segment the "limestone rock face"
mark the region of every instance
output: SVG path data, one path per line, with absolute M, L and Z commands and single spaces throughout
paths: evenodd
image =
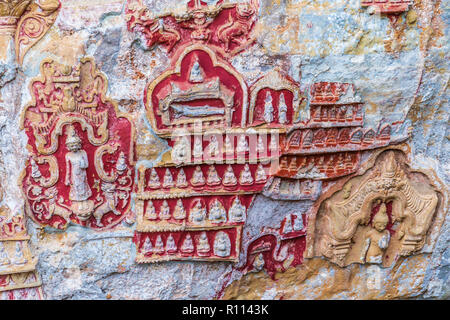
M 0 299 L 434 299 L 448 299 L 450 262 L 449 177 L 450 152 L 448 86 L 448 2 L 430 0 L 378 1 L 172 0 L 8 0 L 0 2 L 0 279 Z

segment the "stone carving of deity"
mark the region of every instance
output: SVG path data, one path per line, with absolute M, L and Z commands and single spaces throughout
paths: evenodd
M 265 170 L 261 163 L 259 163 L 256 172 L 256 183 L 258 183 L 265 182 L 267 178 Z
M 265 151 L 265 146 L 261 135 L 258 136 L 257 145 L 257 151 L 259 154 L 263 154 Z
M 209 220 L 214 223 L 219 223 L 226 222 L 226 211 L 221 202 L 217 199 L 216 199 L 211 203 L 209 211 Z
M 159 217 L 162 220 L 166 220 L 170 219 L 171 215 L 170 214 L 170 208 L 167 201 L 165 200 L 164 199 L 162 206 L 161 205 Z
M 245 164 L 244 168 L 241 172 L 239 182 L 242 185 L 249 185 L 253 184 L 253 178 L 248 164 Z
M 213 157 L 217 156 L 219 153 L 219 144 L 216 136 L 214 134 L 211 138 L 209 145 L 208 144 L 209 154 L 212 158 Z
M 280 124 L 285 124 L 287 121 L 287 107 L 284 94 L 283 92 L 280 96 L 279 105 L 278 119 Z
M 209 255 L 210 250 L 210 246 L 208 240 L 208 238 L 206 232 L 202 232 L 199 237 L 197 243 L 197 251 L 198 255 L 202 256 Z
M 186 212 L 181 199 L 178 199 L 177 202 L 176 206 L 174 210 L 174 214 L 173 215 L 174 219 L 181 220 L 186 218 Z
M 154 252 L 160 254 L 164 253 L 165 249 L 164 248 L 164 244 L 162 240 L 161 235 L 158 235 L 156 240 L 155 245 Z
M 149 237 L 147 237 L 144 243 L 142 248 L 142 252 L 144 255 L 153 253 L 153 246 L 151 241 Z
M 10 258 L 9 260 L 8 254 L 2 242 L 0 242 L 0 266 L 9 265 L 10 263 Z
M 118 160 L 116 166 L 116 170 L 121 174 L 127 169 L 126 160 L 125 154 L 122 151 L 119 155 Z
M 204 222 L 206 218 L 206 208 L 203 207 L 201 202 L 202 201 L 198 200 L 197 201 L 190 211 L 190 218 L 191 222 L 196 223 L 194 224 L 199 224 Z
M 233 186 L 237 185 L 237 180 L 232 167 L 233 166 L 229 165 L 226 170 L 223 180 L 223 185 L 228 186 Z
M 181 168 L 179 171 L 177 178 L 176 185 L 176 187 L 180 188 L 184 188 L 188 186 L 187 182 L 186 175 L 183 169 Z
M 174 161 L 179 163 L 188 161 L 189 159 L 190 144 L 187 137 L 183 136 L 176 142 L 172 150 L 172 158 Z
M 196 60 L 193 65 L 190 72 L 189 81 L 193 83 L 201 83 L 205 80 L 204 79 L 202 72 L 202 68 L 201 68 L 198 60 Z
M 390 238 L 390 234 L 386 227 L 389 221 L 387 213 L 386 206 L 384 202 L 382 202 L 378 211 L 373 219 L 372 224 L 373 228 L 368 231 L 365 237 L 365 241 L 362 254 L 360 259 L 364 262 L 376 264 L 382 263 L 383 255 L 389 244 Z
M 21 265 L 26 264 L 28 260 L 24 257 L 21 244 L 19 240 L 17 243 L 16 241 L 15 252 L 15 257 L 13 263 L 16 265 Z
M 177 247 L 174 239 L 172 235 L 173 234 L 169 234 L 169 235 L 166 242 L 166 251 L 168 254 L 172 254 L 176 253 L 177 249 Z
M 152 201 L 150 200 L 149 199 L 147 206 L 144 217 L 148 220 L 156 220 L 157 218 L 156 211 Z
M 253 267 L 254 267 L 256 271 L 261 271 L 263 268 L 265 264 L 264 257 L 262 253 L 259 253 L 259 254 L 255 256 L 253 263 Z
M 227 135 L 226 134 L 224 146 L 225 148 L 225 152 L 228 156 L 229 155 L 234 153 L 234 148 L 231 142 L 231 140 L 229 136 Z
M 191 234 L 187 234 L 186 238 L 185 238 L 181 247 L 181 252 L 186 253 L 191 253 L 195 250 L 194 249 L 192 238 L 190 235 Z
M 76 203 L 76 208 L 74 208 L 75 213 L 80 214 L 89 214 L 93 209 L 88 200 L 92 196 L 92 192 L 88 183 L 87 174 L 87 169 L 89 164 L 86 152 L 82 148 L 81 140 L 78 136 L 73 126 L 69 126 L 67 131 L 66 146 L 69 151 L 65 156 L 66 166 L 66 171 L 65 184 L 70 187 L 69 199 Z
M 264 108 L 264 119 L 266 123 L 270 123 L 273 122 L 273 110 L 274 112 L 272 97 L 269 91 L 267 91 Z
M 275 135 L 271 135 L 269 147 L 269 150 L 272 152 L 277 152 L 278 150 L 278 146 L 277 139 Z
M 202 138 L 200 137 L 195 137 L 194 139 L 194 143 L 193 154 L 194 158 L 201 158 L 203 154 Z
M 242 204 L 240 201 L 239 197 L 235 197 L 235 198 L 229 211 L 229 217 L 230 221 L 235 222 L 242 222 L 245 220 L 246 214 L 246 208 Z
M 208 171 L 207 184 L 212 186 L 221 184 L 221 180 L 214 165 L 211 165 Z
M 160 188 L 160 182 L 159 177 L 155 169 L 153 168 L 152 168 L 149 181 L 148 184 L 149 187 L 153 189 L 157 189 Z
M 167 168 L 165 172 L 164 178 L 163 181 L 163 187 L 166 188 L 170 188 L 174 186 L 174 183 L 172 175 L 169 169 Z
M 237 147 L 236 149 L 238 153 L 244 153 L 249 151 L 249 148 L 247 140 L 245 135 L 243 134 L 241 135 L 240 135 Z
M 230 255 L 231 251 L 231 242 L 229 237 L 227 233 L 221 231 L 216 234 L 214 242 L 214 254 L 217 256 L 222 257 L 226 257 Z
M 194 186 L 201 186 L 205 184 L 205 179 L 203 175 L 203 173 L 200 166 L 196 166 L 195 170 L 191 179 L 191 184 Z

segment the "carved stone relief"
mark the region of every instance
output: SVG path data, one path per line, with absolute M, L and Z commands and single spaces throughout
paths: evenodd
M 107 228 L 117 224 L 129 213 L 134 182 L 134 128 L 127 116 L 118 112 L 116 103 L 106 97 L 107 80 L 98 70 L 91 58 L 81 59 L 79 66 L 63 66 L 51 60 L 45 60 L 41 66 L 42 76 L 31 83 L 30 90 L 33 100 L 25 109 L 21 124 L 28 137 L 30 156 L 22 181 L 23 190 L 27 200 L 26 211 L 36 223 L 64 230 L 70 222 L 99 229 Z
M 427 239 L 427 234 L 436 216 L 440 200 L 440 196 L 429 182 L 425 175 L 411 171 L 404 161 L 401 153 L 396 151 L 386 151 L 377 158 L 375 166 L 361 176 L 355 177 L 347 181 L 340 191 L 336 192 L 328 199 L 322 203 L 316 219 L 314 246 L 314 256 L 323 255 L 338 265 L 343 266 L 353 263 L 371 263 L 389 266 L 401 256 L 407 256 L 421 251 Z
M 25 299 L 38 300 L 43 298 L 41 286 L 41 280 L 36 270 L 37 259 L 32 253 L 29 246 L 29 241 L 30 237 L 27 233 L 25 225 L 25 216 L 18 214 L 13 214 L 9 208 L 1 205 L 0 210 L 0 299 L 5 300 L 21 300 Z M 0 203 L 3 199 L 3 191 L 0 185 Z

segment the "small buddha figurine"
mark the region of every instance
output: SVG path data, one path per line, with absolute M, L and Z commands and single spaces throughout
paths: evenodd
M 163 187 L 166 188 L 170 188 L 174 186 L 174 183 L 172 175 L 169 169 L 167 168 L 165 172 L 164 178 L 163 181 Z
M 166 242 L 166 252 L 169 254 L 175 254 L 177 250 L 177 247 L 174 239 L 172 235 L 173 234 L 169 234 L 169 235 Z
M 186 238 L 185 238 L 181 247 L 181 252 L 184 253 L 191 253 L 194 251 L 194 247 L 192 239 L 190 235 L 191 234 L 187 234 Z
M 229 211 L 229 218 L 231 222 L 242 222 L 245 220 L 246 214 L 246 208 L 241 203 L 239 197 L 235 197 L 235 198 Z
M 216 199 L 210 204 L 209 215 L 209 220 L 215 223 L 219 223 L 226 222 L 226 211 L 221 202 L 217 199 Z
M 176 187 L 180 188 L 184 188 L 188 186 L 188 185 L 185 173 L 183 169 L 181 168 L 179 171 L 177 178 L 176 185 Z
M 204 222 L 206 218 L 206 211 L 205 207 L 204 209 L 200 200 L 198 200 L 190 211 L 190 218 L 191 222 L 198 224 Z
M 150 200 L 149 199 L 147 206 L 144 217 L 148 220 L 156 220 L 157 218 L 156 211 L 152 201 Z
M 372 223 L 372 228 L 366 233 L 364 246 L 363 251 L 360 259 L 364 262 L 377 264 L 382 263 L 383 256 L 386 249 L 388 248 L 390 239 L 390 234 L 386 227 L 389 221 L 386 206 L 384 202 L 382 202 L 378 211 L 374 217 Z
M 33 158 L 31 158 L 30 161 L 31 167 L 32 169 L 31 176 L 35 181 L 39 180 L 42 176 L 41 172 L 40 171 L 38 166 Z
M 210 246 L 208 240 L 208 238 L 206 232 L 202 232 L 199 237 L 198 239 L 197 246 L 197 251 L 198 255 L 203 256 L 209 255 L 210 250 Z
M 3 244 L 3 242 L 0 242 L 0 266 L 9 265 L 11 263 L 6 250 Z
M 264 268 L 265 263 L 264 258 L 262 253 L 260 253 L 254 257 L 253 266 L 255 270 L 260 271 Z
M 144 243 L 142 248 L 142 252 L 144 255 L 153 253 L 153 246 L 151 241 L 149 237 L 147 237 Z
M 260 183 L 265 182 L 267 178 L 265 170 L 261 163 L 259 163 L 256 172 L 256 183 Z
M 301 214 L 297 214 L 296 218 L 294 219 L 294 223 L 293 230 L 295 231 L 299 231 L 303 230 L 304 227 L 302 215 Z
M 200 137 L 196 137 L 195 139 L 194 137 L 194 143 L 193 154 L 194 158 L 201 158 L 203 154 L 203 151 L 202 140 Z
M 165 200 L 164 200 L 160 209 L 159 219 L 160 218 L 162 220 L 166 220 L 170 219 L 171 215 L 170 212 L 170 208 L 167 201 Z
M 274 112 L 272 97 L 270 93 L 270 91 L 267 91 L 264 108 L 264 118 L 265 122 L 269 123 L 273 122 L 273 110 Z
M 203 175 L 203 173 L 200 166 L 196 166 L 195 170 L 191 179 L 191 184 L 194 186 L 201 186 L 205 184 L 205 179 Z
M 224 146 L 225 148 L 225 153 L 228 155 L 232 155 L 234 152 L 234 148 L 231 142 L 231 140 L 229 136 L 227 135 L 226 134 Z
M 126 162 L 126 158 L 124 152 L 121 152 L 119 155 L 119 157 L 116 165 L 116 169 L 119 174 L 122 174 L 127 168 Z
M 198 60 L 196 60 L 193 65 L 190 71 L 189 81 L 193 83 L 201 83 L 205 80 L 204 79 L 202 72 L 202 68 L 201 68 Z
M 20 241 L 18 241 L 17 243 L 16 241 L 15 252 L 15 258 L 13 259 L 13 263 L 16 265 L 21 265 L 26 264 L 28 260 L 24 257 L 22 250 L 22 247 Z
M 238 143 L 236 150 L 239 153 L 244 153 L 249 151 L 249 148 L 247 140 L 245 135 L 243 134 L 241 135 L 240 135 Z
M 262 154 L 264 153 L 266 149 L 265 150 L 265 145 L 264 143 L 261 135 L 258 136 L 257 145 L 257 150 L 258 154 Z
M 160 188 L 160 182 L 159 177 L 155 169 L 153 168 L 152 168 L 148 185 L 151 189 L 156 189 Z
M 272 152 L 277 152 L 278 150 L 278 145 L 277 140 L 274 135 L 271 135 L 269 146 L 269 150 Z
M 222 231 L 220 231 L 216 234 L 214 242 L 214 254 L 217 256 L 222 257 L 226 257 L 230 255 L 231 249 L 231 243 L 228 234 Z
M 161 235 L 158 235 L 156 240 L 155 245 L 154 252 L 160 254 L 164 253 L 165 249 L 164 248 L 164 244 L 162 240 Z
M 211 186 L 219 185 L 221 182 L 221 180 L 214 165 L 211 165 L 208 170 L 207 184 Z
M 239 183 L 242 185 L 249 185 L 253 184 L 253 178 L 248 164 L 245 164 L 244 169 L 241 171 L 240 176 Z
M 278 119 L 280 124 L 285 124 L 287 121 L 287 107 L 285 97 L 283 92 L 280 96 L 279 101 L 279 106 Z
M 232 167 L 233 166 L 229 165 L 226 170 L 225 175 L 224 173 L 223 184 L 225 186 L 233 186 L 237 185 L 237 180 Z
M 190 143 L 187 137 L 183 136 L 176 142 L 172 150 L 172 159 L 176 162 L 181 163 L 179 162 L 184 162 L 189 160 Z
M 186 218 L 186 212 L 185 210 L 181 199 L 178 199 L 177 202 L 176 206 L 174 210 L 174 214 L 173 215 L 174 219 L 181 220 Z
M 208 144 L 209 154 L 212 158 L 213 157 L 217 156 L 219 153 L 219 144 L 216 136 L 214 134 L 211 138 L 209 145 Z

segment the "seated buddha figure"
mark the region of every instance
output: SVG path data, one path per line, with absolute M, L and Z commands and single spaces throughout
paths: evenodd
M 210 250 L 210 246 L 208 240 L 208 238 L 206 232 L 202 232 L 199 237 L 197 243 L 197 252 L 199 256 L 204 256 L 209 255 Z

